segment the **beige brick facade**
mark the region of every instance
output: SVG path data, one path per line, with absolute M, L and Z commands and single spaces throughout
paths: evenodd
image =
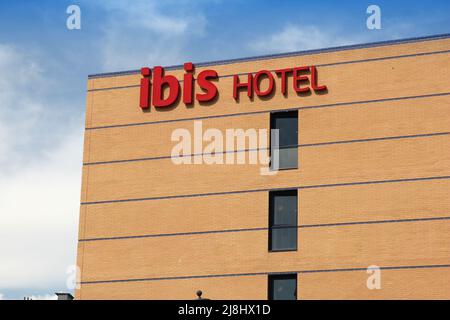
M 109 75 L 88 78 L 88 87 L 78 254 L 78 265 L 81 270 L 81 288 L 75 292 L 78 299 L 193 299 L 198 288 L 210 299 L 267 299 L 268 274 L 289 272 L 298 274 L 298 299 L 450 299 L 450 79 L 450 38 L 436 37 L 368 46 L 238 61 L 195 68 L 197 73 L 205 69 L 215 69 L 221 76 L 216 83 L 220 96 L 214 104 L 186 106 L 182 102 L 166 111 L 153 108 L 144 113 L 139 106 L 139 74 Z M 299 169 L 281 171 L 272 176 L 260 175 L 261 164 L 223 165 L 175 165 L 170 158 L 172 146 L 171 133 L 178 128 L 193 130 L 194 121 L 201 120 L 204 129 L 213 128 L 270 129 L 270 112 L 295 108 L 299 113 Z M 300 96 L 291 90 L 285 98 L 277 88 L 273 97 L 248 99 L 243 92 L 238 103 L 233 98 L 233 75 L 262 70 L 272 70 L 316 64 L 320 83 L 328 86 L 328 93 Z M 268 194 L 271 189 L 298 188 L 298 250 L 288 252 L 268 252 Z M 372 265 L 381 266 L 381 290 L 368 290 L 366 268 Z M 182 79 L 183 69 L 165 71 Z

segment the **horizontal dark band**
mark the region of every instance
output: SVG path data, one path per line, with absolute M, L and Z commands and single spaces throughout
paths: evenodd
M 242 232 L 263 231 L 267 231 L 271 228 L 265 227 L 259 227 L 255 228 L 249 228 L 233 229 L 204 231 L 158 234 L 151 234 L 128 236 L 104 237 L 79 239 L 79 242 L 101 241 L 112 240 L 137 239 L 142 238 L 168 237 L 212 234 L 229 233 Z M 338 227 L 343 226 L 364 225 L 373 224 L 398 223 L 417 222 L 450 220 L 450 216 L 446 216 L 442 217 L 416 218 L 405 219 L 385 220 L 357 221 L 336 223 L 318 224 L 291 226 L 275 227 L 272 229 L 289 229 L 296 228 L 300 229 L 305 228 Z
M 411 135 L 394 136 L 360 139 L 346 140 L 326 142 L 305 144 L 301 144 L 291 147 L 297 147 L 301 148 L 308 147 L 316 147 L 330 145 L 341 144 L 358 143 L 379 141 L 392 140 L 403 139 L 418 138 L 439 136 L 450 135 L 450 132 L 440 132 L 436 133 L 419 134 Z M 86 166 L 91 165 L 113 164 L 118 163 L 137 162 L 144 161 L 157 160 L 185 158 L 189 158 L 199 156 L 212 156 L 212 153 L 196 153 L 194 154 L 185 155 L 177 156 L 166 156 L 152 157 L 142 158 L 126 159 L 105 161 L 91 162 L 87 162 L 82 164 Z M 234 153 L 251 152 L 266 150 L 269 150 L 269 148 L 255 148 L 251 149 L 247 149 L 227 151 L 217 152 L 213 154 L 217 155 Z
M 120 124 L 91 127 L 86 127 L 85 130 L 94 130 L 118 128 L 124 127 L 159 124 L 166 123 L 209 119 L 251 115 L 269 113 L 291 111 L 309 109 L 329 108 L 374 103 L 379 103 L 393 101 L 409 100 L 450 95 L 450 92 L 445 92 L 441 93 L 436 93 L 421 95 L 397 97 L 378 99 L 355 101 L 342 102 L 329 104 L 324 104 L 305 106 L 273 110 L 266 110 L 247 112 L 242 112 L 216 115 L 195 117 L 166 120 L 161 120 L 144 122 Z
M 271 54 L 267 55 L 248 57 L 242 58 L 221 60 L 206 62 L 200 62 L 194 64 L 198 67 L 202 67 L 221 65 L 271 59 L 292 57 L 295 56 L 310 55 L 322 53 L 326 53 L 370 48 L 419 42 L 440 40 L 450 38 L 450 34 L 441 34 L 437 35 L 391 40 L 376 42 L 341 46 L 318 49 L 307 50 L 284 53 Z M 88 79 L 111 77 L 128 75 L 139 74 L 141 70 L 128 70 L 126 71 L 115 72 L 96 74 L 88 75 Z M 165 66 L 165 70 L 175 70 L 182 69 L 184 65 Z
M 218 196 L 232 194 L 237 194 L 261 192 L 278 191 L 292 189 L 296 189 L 300 190 L 305 189 L 339 187 L 360 185 L 381 184 L 388 183 L 421 181 L 450 179 L 450 176 L 437 176 L 433 177 L 413 178 L 385 180 L 379 180 L 355 182 L 328 184 L 297 186 L 291 186 L 280 188 L 274 188 L 254 189 L 230 191 L 223 192 L 205 193 L 197 194 L 177 195 L 153 197 L 141 198 L 110 200 L 93 201 L 81 202 L 81 205 L 91 205 L 113 203 L 132 202 L 143 201 L 160 200 L 182 198 L 202 197 L 211 196 Z
M 163 277 L 147 278 L 125 279 L 104 280 L 92 281 L 82 281 L 78 283 L 84 285 L 91 284 L 117 283 L 126 282 L 158 281 L 169 280 L 180 280 L 187 279 L 208 278 L 231 277 L 256 276 L 273 275 L 291 274 L 295 273 L 300 274 L 321 273 L 338 272 L 350 272 L 371 270 L 374 268 L 364 267 L 357 267 L 353 268 L 327 269 L 303 270 L 297 270 L 282 272 L 260 272 L 250 273 L 228 274 L 199 275 L 183 276 Z M 439 265 L 425 265 L 403 266 L 379 266 L 380 270 L 391 270 L 414 269 L 446 268 L 450 268 L 450 264 L 443 264 Z

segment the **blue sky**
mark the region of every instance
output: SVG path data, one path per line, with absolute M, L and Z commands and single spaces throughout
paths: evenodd
M 81 159 L 87 74 L 134 69 L 144 66 L 181 64 L 186 61 L 199 62 L 342 45 L 438 34 L 450 33 L 450 1 L 321 1 L 189 0 L 141 1 L 91 0 L 79 1 L 2 1 L 0 7 L 0 299 L 21 299 L 25 296 L 47 298 L 56 290 L 66 291 L 67 268 L 75 263 L 81 172 Z M 368 30 L 366 26 L 366 9 L 372 3 L 381 7 L 382 30 Z M 66 25 L 66 9 L 71 3 L 81 7 L 81 30 L 67 30 Z

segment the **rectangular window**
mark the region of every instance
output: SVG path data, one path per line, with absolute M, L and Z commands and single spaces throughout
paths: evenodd
M 271 113 L 271 129 L 279 129 L 279 169 L 293 169 L 298 168 L 298 110 L 294 111 Z M 271 156 L 275 153 L 271 150 Z
M 297 190 L 289 190 L 285 191 L 277 191 L 269 192 L 269 251 L 282 251 L 297 250 L 297 234 L 298 230 L 297 223 Z
M 297 300 L 297 274 L 289 274 L 287 275 L 269 275 L 268 280 L 268 296 L 269 300 Z

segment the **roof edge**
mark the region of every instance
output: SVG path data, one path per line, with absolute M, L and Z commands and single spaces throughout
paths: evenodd
M 431 35 L 427 36 L 407 38 L 357 44 L 332 47 L 317 49 L 271 54 L 230 59 L 194 63 L 196 67 L 203 67 L 217 65 L 221 65 L 244 62 L 260 60 L 266 60 L 271 59 L 314 54 L 334 52 L 367 48 L 416 42 L 429 41 L 450 38 L 450 33 L 445 34 Z M 133 70 L 129 70 L 114 72 L 101 73 L 88 75 L 88 79 L 102 78 L 109 77 L 139 74 L 140 70 L 137 69 Z M 182 69 L 184 65 L 173 65 L 164 67 L 167 70 L 173 70 Z

